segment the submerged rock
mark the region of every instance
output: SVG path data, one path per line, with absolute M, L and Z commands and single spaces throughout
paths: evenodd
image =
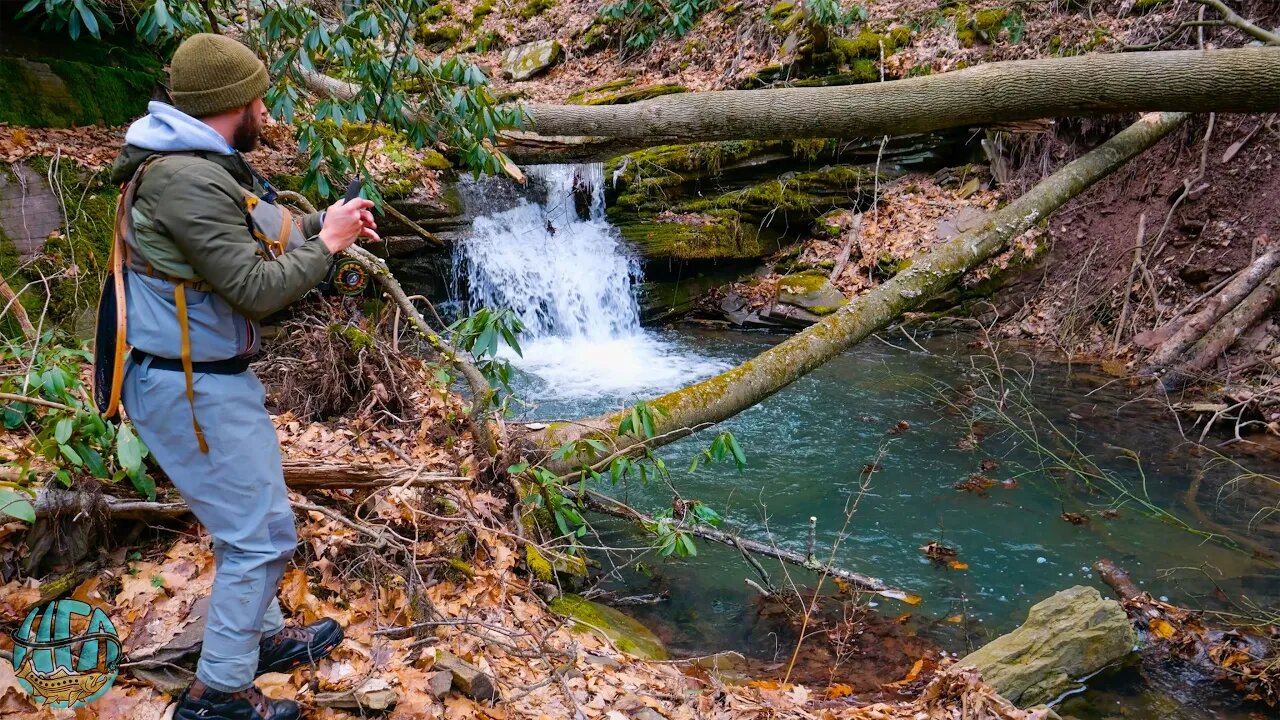
M 604 634 L 618 650 L 643 659 L 654 660 L 664 660 L 668 658 L 668 653 L 657 636 L 640 622 L 613 608 L 587 600 L 578 595 L 566 593 L 548 603 L 548 608 L 556 613 L 579 621 L 573 628 L 574 632 L 599 632 Z
M 557 40 L 549 39 L 529 43 L 511 48 L 502 55 L 501 68 L 505 78 L 515 81 L 526 80 L 546 70 L 559 61 L 562 56 L 562 47 Z
M 1102 598 L 1094 587 L 1076 586 L 1057 593 L 1032 607 L 1023 625 L 965 657 L 959 664 L 979 668 L 984 680 L 1009 700 L 1023 708 L 1052 700 L 1076 685 L 1079 679 L 1096 672 L 1129 654 L 1138 640 L 1121 605 L 1116 601 Z

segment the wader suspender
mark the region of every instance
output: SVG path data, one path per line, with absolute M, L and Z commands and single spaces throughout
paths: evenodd
M 196 416 L 193 370 L 186 288 L 192 281 L 159 273 L 145 258 L 134 258 L 127 240 L 134 232 L 132 213 L 137 188 L 143 173 L 151 164 L 166 155 L 156 155 L 142 163 L 122 189 L 117 204 L 111 259 L 111 276 L 103 288 L 99 303 L 95 351 L 95 398 L 100 412 L 108 419 L 118 416 L 123 377 L 127 330 L 125 271 L 134 270 L 173 282 L 177 317 L 181 338 L 181 363 L 185 380 L 185 392 L 191 411 L 192 425 L 201 453 L 209 452 L 204 432 Z M 251 215 L 260 199 L 252 193 L 244 190 L 246 219 L 267 260 L 280 256 L 286 251 L 293 220 L 290 212 L 280 205 L 281 223 L 279 237 L 273 242 L 261 232 Z M 206 283 L 195 281 L 202 291 L 212 291 Z M 115 318 L 108 317 L 113 309 Z M 109 350 L 110 356 L 101 355 Z M 136 266 L 134 260 L 142 260 Z

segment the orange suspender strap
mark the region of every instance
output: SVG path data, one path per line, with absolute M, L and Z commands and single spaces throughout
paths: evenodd
M 115 338 L 115 347 L 111 349 L 112 355 L 112 369 L 110 383 L 108 406 L 104 416 L 109 419 L 118 416 L 123 382 L 126 351 L 127 323 L 124 270 L 125 250 L 124 230 L 121 226 L 123 212 L 128 212 L 127 197 L 130 193 L 122 192 L 118 199 L 110 262 L 112 269 L 113 289 L 116 305 L 116 316 L 117 334 Z
M 209 449 L 202 429 L 197 419 L 194 404 L 193 371 L 188 317 L 185 293 L 186 281 L 178 281 L 175 286 L 175 296 L 176 306 L 181 335 L 181 359 L 186 385 L 186 394 L 190 407 L 193 427 L 201 452 L 208 453 Z
M 282 206 L 278 206 L 281 213 L 281 226 L 279 236 L 276 242 L 276 249 L 277 257 L 285 254 L 290 234 L 290 230 L 292 223 L 292 216 L 289 210 Z

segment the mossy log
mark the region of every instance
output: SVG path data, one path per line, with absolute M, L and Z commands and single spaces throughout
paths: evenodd
M 825 317 L 822 321 L 744 363 L 717 376 L 650 401 L 650 406 L 662 412 L 656 423 L 653 444 L 669 442 L 729 418 L 757 404 L 937 294 L 948 288 L 966 272 L 1002 249 L 1013 238 L 1043 221 L 1063 204 L 1130 160 L 1185 121 L 1185 113 L 1148 114 L 1107 142 L 1055 172 L 1017 200 L 989 215 L 979 227 L 961 234 L 920 257 L 889 281 Z M 611 414 L 569 423 L 556 423 L 524 435 L 525 450 L 539 456 L 569 440 L 591 435 L 610 439 L 622 449 L 642 442 L 635 435 L 617 436 L 620 415 Z M 567 460 L 562 470 L 571 470 Z
M 925 132 L 942 128 L 1056 117 L 1139 111 L 1238 112 L 1270 112 L 1280 109 L 1280 48 L 1265 47 L 1203 51 L 1179 51 L 1080 56 L 992 63 L 948 73 L 857 86 L 701 92 L 667 96 L 622 106 L 569 106 L 526 104 L 531 130 L 544 137 L 610 138 L 622 145 L 660 145 L 727 139 L 844 138 Z

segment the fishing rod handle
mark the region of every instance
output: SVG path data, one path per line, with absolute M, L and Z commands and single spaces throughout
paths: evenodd
M 357 175 L 353 176 L 345 192 L 344 198 L 344 202 L 349 202 L 359 197 L 362 187 L 361 176 Z

